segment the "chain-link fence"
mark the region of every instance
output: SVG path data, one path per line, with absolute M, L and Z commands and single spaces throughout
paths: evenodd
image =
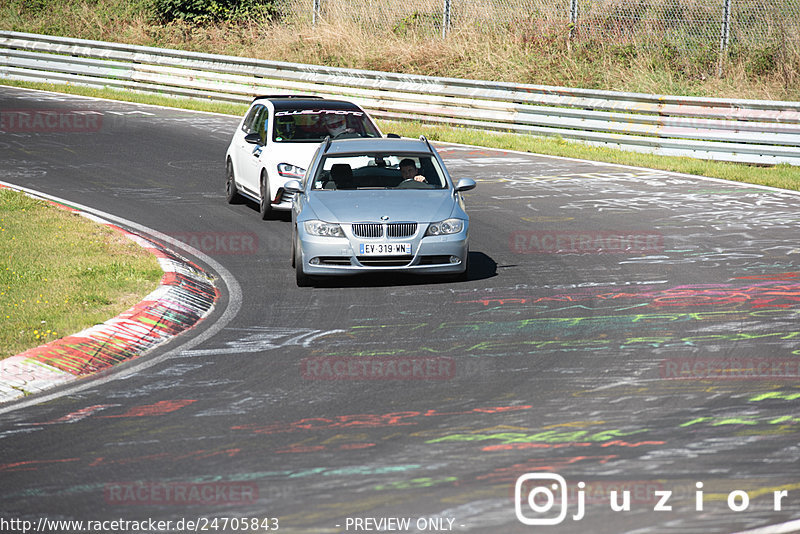
M 283 20 L 301 25 L 350 23 L 358 25 L 368 32 L 441 36 L 454 31 L 503 32 L 550 35 L 560 31 L 574 39 L 597 37 L 622 42 L 667 41 L 680 47 L 728 47 L 731 43 L 758 44 L 797 42 L 800 38 L 800 0 L 402 0 L 276 0 Z

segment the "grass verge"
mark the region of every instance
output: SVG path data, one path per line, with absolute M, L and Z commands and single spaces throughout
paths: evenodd
M 378 121 L 382 130 L 409 137 L 424 135 L 431 140 L 481 146 L 504 150 L 512 150 L 650 168 L 799 191 L 800 187 L 800 167 L 787 165 L 767 166 L 757 166 L 709 161 L 683 157 L 669 157 L 590 146 L 557 138 L 548 138 L 510 133 L 490 132 L 437 125 L 427 125 L 416 122 Z M 248 107 L 243 104 L 234 104 L 109 89 L 100 89 L 70 85 L 0 80 L 0 84 L 117 100 L 150 104 L 241 116 Z
M 105 321 L 140 301 L 142 297 L 156 288 L 163 274 L 155 257 L 114 230 L 52 205 L 9 189 L 0 189 L 0 358 L 4 358 Z

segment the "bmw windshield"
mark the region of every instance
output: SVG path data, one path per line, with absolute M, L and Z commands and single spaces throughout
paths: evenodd
M 436 158 L 432 154 L 376 153 L 374 154 L 358 154 L 328 155 L 322 161 L 313 179 L 312 190 L 397 189 L 447 189 L 447 182 Z

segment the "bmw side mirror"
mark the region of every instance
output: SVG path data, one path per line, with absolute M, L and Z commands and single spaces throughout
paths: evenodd
M 467 178 L 463 178 L 458 181 L 455 187 L 455 192 L 461 192 L 470 190 L 476 188 L 476 183 L 474 180 Z
M 301 194 L 304 192 L 300 181 L 296 180 L 290 180 L 285 183 L 283 187 L 285 191 L 292 193 L 296 193 Z
M 251 133 L 246 135 L 244 139 L 247 143 L 254 144 L 261 144 L 262 142 L 261 137 L 259 133 Z

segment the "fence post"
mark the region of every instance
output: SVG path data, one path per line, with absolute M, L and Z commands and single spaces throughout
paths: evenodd
M 730 16 L 731 0 L 723 0 L 723 17 L 721 33 L 720 44 L 720 52 L 723 53 L 727 50 L 729 44 L 730 32 Z
M 578 0 L 571 0 L 569 19 L 569 34 L 568 36 L 571 41 L 573 36 L 574 30 L 576 26 L 578 18 Z
M 444 0 L 443 20 L 442 27 L 442 37 L 446 38 L 450 28 L 451 20 L 451 0 Z
M 315 26 L 320 15 L 321 8 L 320 4 L 322 0 L 313 0 L 312 26 Z
M 731 0 L 723 0 L 723 17 L 721 30 L 720 45 L 717 74 L 718 77 L 722 78 L 722 69 L 724 56 L 729 44 L 730 32 L 730 16 Z

